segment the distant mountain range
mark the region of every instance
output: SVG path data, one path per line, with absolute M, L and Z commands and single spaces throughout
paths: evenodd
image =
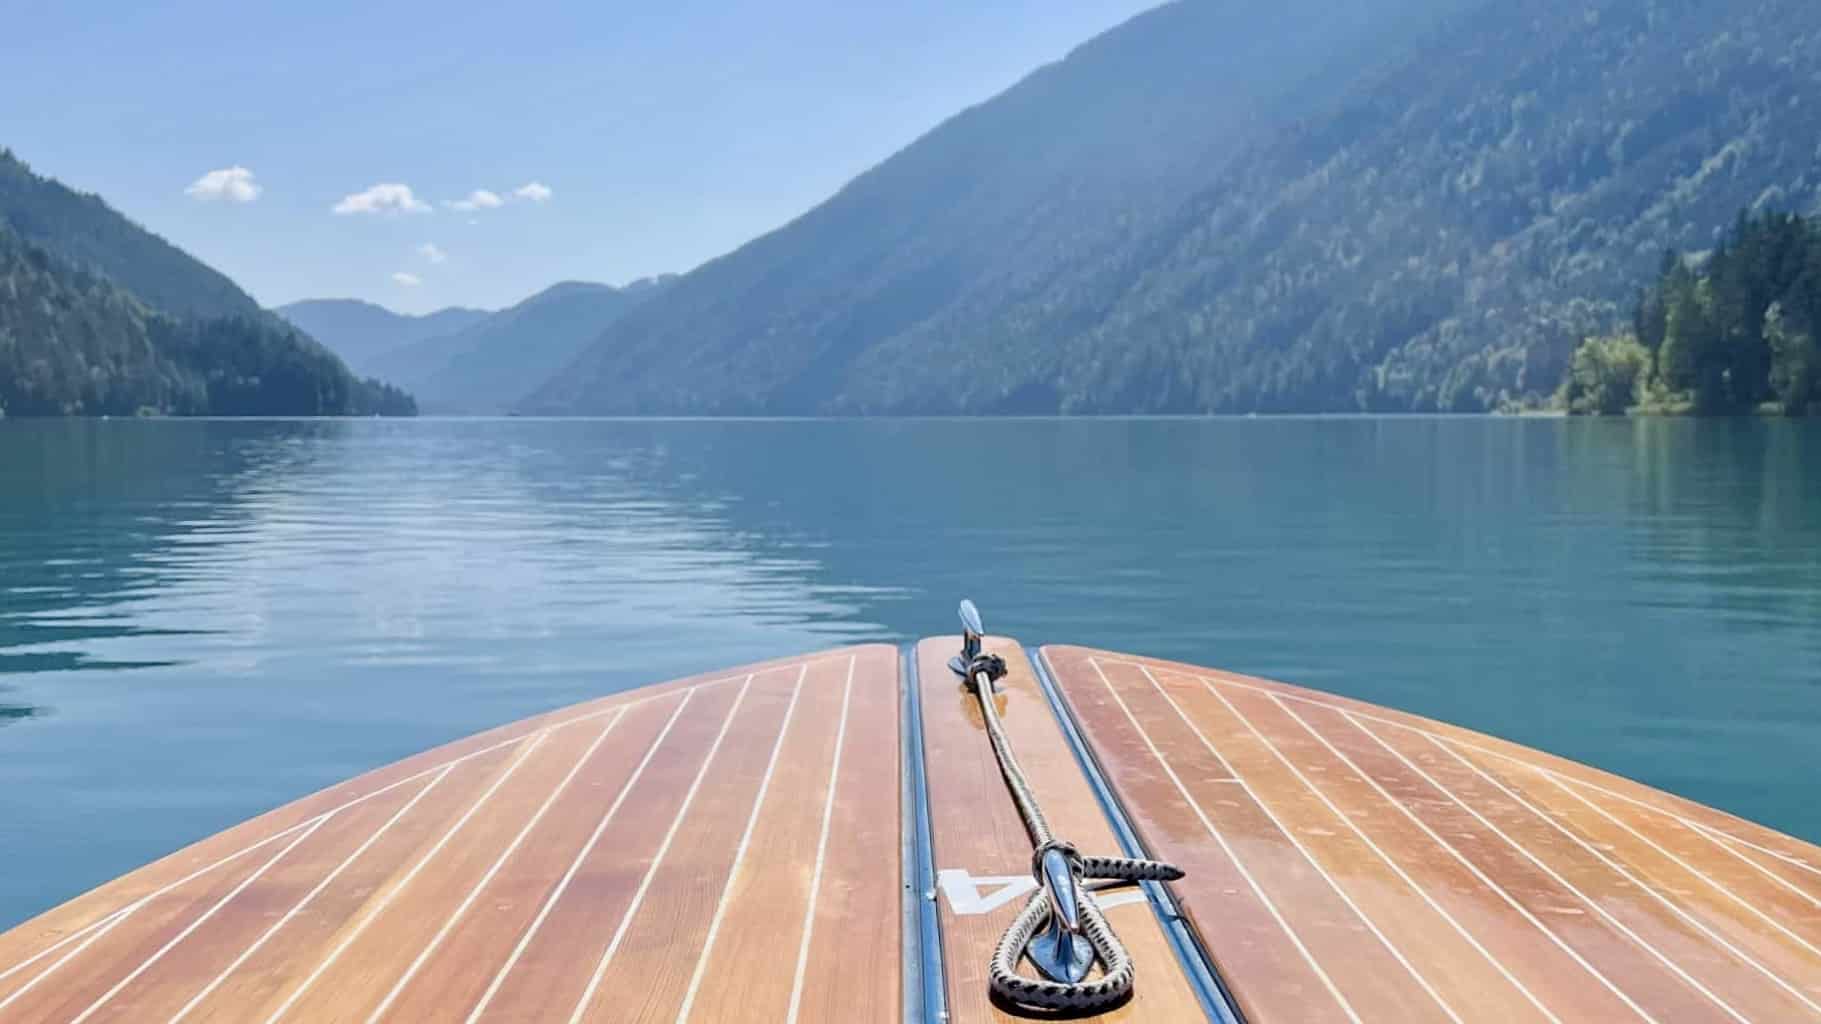
M 355 300 L 311 300 L 279 307 L 276 311 L 309 331 L 362 370 L 411 390 L 426 411 L 442 413 L 501 413 L 512 408 L 572 360 L 620 316 L 667 288 L 672 276 L 639 280 L 623 287 L 581 282 L 562 282 L 496 314 L 456 307 L 413 318 Z
M 322 299 L 301 301 L 277 307 L 273 311 L 327 345 L 359 373 L 376 374 L 375 364 L 388 354 L 421 341 L 455 333 L 489 316 L 486 310 L 452 307 L 419 316 L 396 313 L 377 304 L 355 299 Z
M 790 224 L 696 270 L 618 321 L 522 405 L 544 413 L 1012 413 L 1487 410 L 1548 395 L 1582 336 L 1620 320 L 1669 247 L 1702 250 L 1747 206 L 1815 211 L 1821 191 L 1814 139 L 1821 136 L 1821 6 L 1806 0 L 1371 0 L 1367 2 L 1182 0 L 1137 17 L 934 130 Z
M 416 411 L 410 397 L 388 386 L 356 378 L 341 360 L 295 327 L 266 312 L 231 280 L 122 216 L 97 196 L 82 194 L 35 173 L 8 150 L 0 149 L 0 415 L 132 415 L 136 414 L 297 415 L 409 414 Z

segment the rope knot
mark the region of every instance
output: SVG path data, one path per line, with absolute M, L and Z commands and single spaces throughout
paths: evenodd
M 1075 846 L 1067 841 L 1052 838 L 1034 848 L 1031 863 L 1031 870 L 1034 878 L 1040 886 L 1044 883 L 1043 861 L 1046 854 L 1053 850 L 1061 853 L 1068 862 L 1072 874 L 1078 881 L 1084 877 L 1084 859 Z

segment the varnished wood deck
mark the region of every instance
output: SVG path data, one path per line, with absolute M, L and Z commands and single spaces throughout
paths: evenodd
M 960 649 L 959 637 L 925 640 L 917 649 L 935 867 L 949 874 L 949 885 L 938 885 L 950 1019 L 958 1024 L 1017 1020 L 988 1001 L 987 968 L 997 941 L 1029 897 L 1032 846 L 1005 786 L 987 736 L 976 697 L 965 692 L 945 662 Z M 1010 640 L 988 639 L 987 650 L 1004 656 L 1010 673 L 1001 682 L 1000 711 L 1007 732 L 1053 830 L 1087 854 L 1119 855 L 1119 848 L 1020 647 Z M 1094 1019 L 1103 1021 L 1168 1022 L 1206 1019 L 1154 914 L 1138 889 L 1130 888 L 1107 893 L 1101 904 L 1138 966 L 1134 997 L 1122 1008 Z M 988 898 L 998 894 L 1012 897 L 990 910 L 957 906 L 952 896 L 971 891 Z
M 535 718 L 438 749 L 306 798 L 139 870 L 0 936 L 0 1022 L 649 1021 L 856 1021 L 894 1018 L 901 1004 L 898 660 L 893 648 L 863 647 L 668 684 Z
M 1751 1022 L 1762 1024 L 1821 1020 L 1821 851 L 1780 834 L 1598 771 L 1474 733 L 1365 704 L 1230 674 L 1079 648 L 1044 649 L 1068 705 L 1148 847 L 1190 872 L 1173 888 L 1251 1024 L 1359 1021 Z
M 939 969 L 904 941 L 899 662 L 894 648 L 870 646 L 748 667 L 622 694 L 500 728 L 354 779 L 201 842 L 0 935 L 0 1024 L 130 1022 L 900 1021 L 907 971 Z M 1821 849 L 1572 762 L 1414 716 L 1261 680 L 1117 654 L 1046 647 L 1059 694 L 1143 845 L 1189 872 L 1171 887 L 1248 1024 L 1556 1022 L 1821 1022 Z M 1029 841 L 1005 789 L 975 704 L 945 667 L 957 639 L 919 644 L 919 705 L 948 1021 L 970 1024 L 1014 1019 L 987 999 L 986 969 L 994 945 L 1029 893 Z M 1022 651 L 1009 640 L 989 640 L 1011 669 L 999 696 L 1006 728 L 1056 832 L 1089 853 L 1118 852 L 1111 826 Z M 1103 1021 L 1194 1021 L 1205 1013 L 1161 922 L 1137 889 L 1102 899 L 1138 966 L 1136 996 Z

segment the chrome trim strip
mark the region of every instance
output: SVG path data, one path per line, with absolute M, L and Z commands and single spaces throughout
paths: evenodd
M 936 893 L 932 835 L 924 761 L 924 744 L 915 643 L 901 647 L 901 757 L 902 859 L 905 875 L 903 882 L 904 1016 L 905 1024 L 941 1024 L 948 1019 L 939 917 L 934 901 Z
M 1140 884 L 1209 1020 L 1221 1024 L 1244 1024 L 1236 1003 L 1212 966 L 1212 959 L 1165 884 L 1144 881 Z M 1139 859 L 1149 856 L 1093 753 L 1087 745 L 1074 718 L 1062 698 L 1042 649 L 1024 648 L 1026 657 L 1079 765 L 1089 783 L 1125 856 Z

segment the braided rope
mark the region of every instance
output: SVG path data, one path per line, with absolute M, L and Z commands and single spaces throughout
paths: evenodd
M 1039 864 L 1047 850 L 1060 849 L 1066 856 L 1076 880 L 1173 881 L 1183 877 L 1182 870 L 1163 862 L 1129 858 L 1083 857 L 1069 844 L 1056 840 L 1017 761 L 994 704 L 992 681 L 1006 674 L 1003 660 L 994 655 L 981 655 L 968 666 L 967 683 L 979 699 L 988 735 L 1005 781 L 1033 844 L 1033 871 L 1040 885 L 999 941 L 989 967 L 989 992 L 1003 1004 L 1040 1011 L 1095 1012 L 1113 1007 L 1128 999 L 1135 981 L 1135 965 L 1087 887 L 1075 885 L 1076 905 L 1083 932 L 1103 969 L 1101 976 L 1075 984 L 1021 975 L 1017 969 L 1033 937 L 1048 925 L 1051 911 Z

